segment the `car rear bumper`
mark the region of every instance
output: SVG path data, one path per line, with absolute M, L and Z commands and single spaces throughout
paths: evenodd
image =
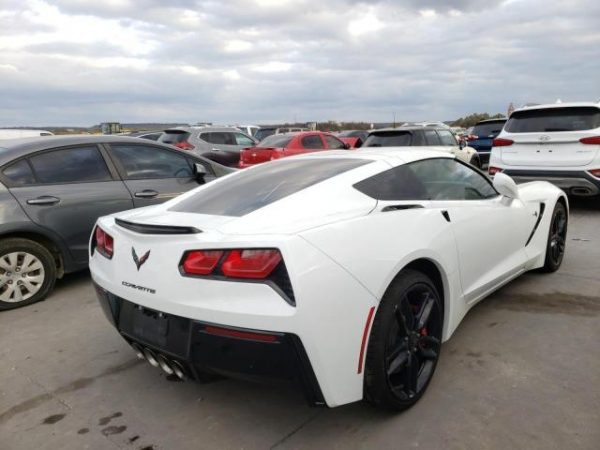
M 509 169 L 502 172 L 510 176 L 518 183 L 523 183 L 533 181 L 547 181 L 566 191 L 568 194 L 580 196 L 591 196 L 600 194 L 600 180 L 595 178 L 585 171 L 575 171 L 571 172 L 565 171 L 534 171 L 512 170 Z
M 186 377 L 201 381 L 207 373 L 242 379 L 271 382 L 276 381 L 291 382 L 301 387 L 309 404 L 313 406 L 325 405 L 325 400 L 301 340 L 296 334 L 246 329 L 218 324 L 208 323 L 150 309 L 118 297 L 95 284 L 97 296 L 105 316 L 128 343 L 150 351 L 158 357 L 160 355 L 168 364 L 180 366 Z

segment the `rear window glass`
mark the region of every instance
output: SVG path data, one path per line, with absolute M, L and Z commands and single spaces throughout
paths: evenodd
M 501 131 L 506 121 L 500 121 L 496 122 L 488 122 L 477 124 L 472 130 L 471 134 L 475 135 L 481 138 L 496 137 Z
M 187 141 L 190 135 L 190 133 L 183 131 L 166 131 L 159 137 L 158 142 L 162 142 L 168 144 L 175 144 Z
M 247 214 L 332 177 L 371 162 L 369 160 L 355 159 L 347 159 L 314 159 L 290 161 L 280 161 L 259 166 L 255 168 L 245 170 L 214 184 L 210 184 L 195 194 L 181 201 L 170 211 L 229 216 L 242 216 Z
M 26 160 L 23 159 L 8 166 L 3 170 L 3 175 L 9 179 L 16 185 L 21 185 L 34 184 L 35 180 L 34 176 L 30 167 Z
M 261 141 L 258 145 L 260 147 L 268 147 L 285 148 L 289 144 L 293 137 L 294 136 L 282 135 L 272 135 L 267 137 Z
M 269 136 L 275 134 L 276 128 L 262 128 L 258 130 L 257 130 L 254 136 L 259 141 L 264 139 Z
M 505 127 L 506 131 L 514 133 L 576 131 L 594 129 L 600 127 L 600 109 L 592 107 L 563 107 L 561 108 L 555 108 L 528 110 L 514 112 L 508 120 Z
M 371 133 L 363 145 L 363 147 L 380 147 L 403 146 L 410 146 L 412 142 L 412 133 L 408 131 L 389 131 L 385 132 Z

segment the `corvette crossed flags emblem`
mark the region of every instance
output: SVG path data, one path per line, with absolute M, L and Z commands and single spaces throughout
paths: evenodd
M 133 246 L 132 248 L 132 255 L 133 259 L 138 271 L 139 271 L 141 266 L 146 262 L 149 257 L 150 253 L 149 249 L 144 255 L 139 258 Z

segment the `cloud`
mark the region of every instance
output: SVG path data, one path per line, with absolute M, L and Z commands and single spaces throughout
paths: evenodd
M 572 0 L 568 7 L 556 0 L 512 0 L 481 2 L 473 0 L 352 1 L 197 0 L 109 0 L 103 3 L 80 0 L 3 0 L 0 9 L 0 126 L 25 125 L 90 125 L 104 120 L 186 122 L 261 123 L 297 120 L 346 120 L 391 121 L 394 114 L 398 120 L 447 120 L 476 111 L 504 112 L 509 102 L 592 100 L 600 98 L 600 62 L 597 57 L 600 40 L 597 24 L 600 13 L 600 4 L 592 0 Z

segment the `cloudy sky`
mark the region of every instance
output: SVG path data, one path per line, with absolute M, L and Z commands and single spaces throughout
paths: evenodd
M 137 122 L 142 121 L 244 123 L 339 120 L 391 121 L 395 113 L 397 120 L 448 120 L 473 112 L 504 112 L 510 103 L 600 99 L 600 2 L 596 0 L 409 0 L 405 1 L 299 0 L 0 0 L 0 126 L 89 125 L 103 121 Z

